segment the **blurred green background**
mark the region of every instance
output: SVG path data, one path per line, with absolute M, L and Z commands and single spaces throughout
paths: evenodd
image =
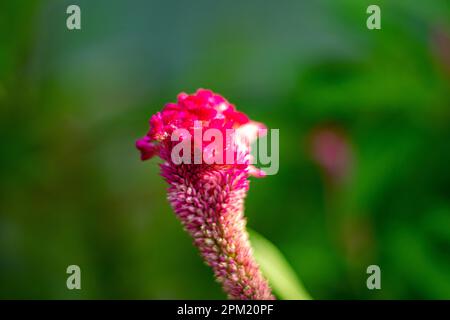
M 226 298 L 165 201 L 165 184 L 158 173 L 157 159 L 142 163 L 133 142 L 148 131 L 148 118 L 183 90 L 190 93 L 201 87 L 218 91 L 254 119 L 280 130 L 280 169 L 277 175 L 252 181 L 245 208 L 249 226 L 274 243 L 285 256 L 314 299 L 450 299 L 450 4 L 448 0 L 416 1 L 299 1 L 124 1 L 5 1 L 0 3 L 0 191 L 0 298 L 78 298 L 207 299 Z M 81 266 L 82 291 L 66 289 L 66 267 L 72 264 Z M 79 4 L 83 29 L 74 32 L 66 29 L 67 5 Z M 369 31 L 366 26 L 368 4 L 379 4 L 382 16 L 382 30 Z M 366 286 L 366 267 L 372 264 L 380 265 L 382 290 L 369 291 Z

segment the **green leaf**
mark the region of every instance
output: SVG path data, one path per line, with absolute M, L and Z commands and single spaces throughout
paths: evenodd
M 278 297 L 285 300 L 310 300 L 311 298 L 304 288 L 300 280 L 282 254 L 275 245 L 253 230 L 248 230 L 256 261 L 258 262 L 263 273 L 268 280 L 273 290 Z

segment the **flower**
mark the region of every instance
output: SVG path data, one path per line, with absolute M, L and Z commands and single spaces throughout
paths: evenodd
M 354 163 L 354 158 L 353 149 L 347 136 L 338 129 L 330 126 L 324 127 L 316 128 L 311 135 L 311 151 L 313 159 L 330 179 L 335 183 L 341 183 L 350 178 Z
M 146 160 L 158 155 L 164 161 L 161 165 L 161 174 L 169 184 L 168 199 L 172 207 L 185 229 L 193 238 L 194 244 L 207 264 L 212 267 L 217 281 L 221 283 L 229 298 L 234 299 L 274 299 L 270 288 L 253 257 L 252 250 L 245 227 L 244 202 L 249 186 L 248 176 L 264 177 L 264 172 L 251 165 L 250 142 L 258 137 L 258 129 L 265 128 L 262 124 L 252 121 L 243 113 L 239 111 L 223 97 L 208 90 L 200 89 L 193 95 L 182 93 L 178 95 L 177 103 L 168 103 L 162 110 L 151 117 L 149 130 L 146 136 L 136 141 L 136 147 L 141 151 L 141 159 Z M 194 139 L 192 155 L 197 151 L 201 151 L 203 163 L 176 163 L 172 154 L 176 145 L 182 141 L 193 136 L 198 129 L 215 129 L 229 139 L 214 150 Z M 231 154 L 233 162 L 212 163 L 208 160 L 216 153 Z M 174 142 L 173 135 L 178 135 L 178 140 Z
M 194 136 L 196 128 L 206 131 L 210 129 L 218 130 L 222 137 L 230 138 L 222 144 L 221 150 L 214 150 L 221 155 L 213 154 L 208 150 L 203 141 L 194 141 L 194 149 L 198 149 L 202 157 L 203 162 L 210 163 L 209 158 L 215 156 L 220 156 L 219 158 L 226 158 L 226 153 L 231 153 L 230 162 L 244 165 L 250 174 L 256 176 L 264 176 L 263 171 L 251 166 L 250 143 L 257 138 L 261 129 L 266 129 L 263 124 L 250 120 L 244 113 L 237 111 L 235 107 L 221 96 L 209 90 L 199 89 L 195 94 L 191 95 L 184 93 L 179 94 L 177 103 L 167 103 L 162 111 L 157 113 L 150 118 L 150 128 L 146 136 L 136 141 L 136 146 L 141 152 L 141 159 L 146 160 L 158 156 L 167 161 L 174 162 L 172 152 L 174 147 L 179 141 Z M 177 141 L 173 141 L 172 137 L 178 137 Z
M 447 75 L 450 74 L 450 35 L 443 26 L 437 26 L 432 29 L 431 40 L 432 48 L 439 64 Z

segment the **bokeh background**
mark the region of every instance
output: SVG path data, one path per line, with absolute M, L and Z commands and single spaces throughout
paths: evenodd
M 17 1 L 7 0 L 0 3 L 0 298 L 62 298 L 216 299 L 225 297 L 171 211 L 165 197 L 166 186 L 158 173 L 157 159 L 142 163 L 133 142 L 148 131 L 148 118 L 182 91 L 191 92 L 203 86 L 222 94 L 252 118 L 280 130 L 280 169 L 277 175 L 252 181 L 246 205 L 248 224 L 278 247 L 314 299 L 450 299 L 450 4 L 447 0 L 373 1 L 332 0 L 300 1 L 166 1 L 104 1 Z M 381 266 L 383 289 L 371 291 L 366 288 L 366 267 L 372 263 Z M 82 291 L 66 289 L 66 268 L 73 263 L 82 267 Z M 379 4 L 382 15 L 382 31 L 369 31 L 366 26 L 368 4 Z M 67 5 L 78 4 L 81 8 L 82 30 L 66 30 Z

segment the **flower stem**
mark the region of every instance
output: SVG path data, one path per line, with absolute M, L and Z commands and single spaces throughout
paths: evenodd
M 168 193 L 168 198 L 176 214 L 189 234 L 193 237 L 194 241 L 206 263 L 211 266 L 218 282 L 222 284 L 224 290 L 230 299 L 245 299 L 259 300 L 274 299 L 267 281 L 263 276 L 254 258 L 246 229 L 246 221 L 243 214 L 244 208 L 244 200 L 249 184 L 247 171 L 231 168 L 216 169 L 212 167 L 207 169 L 192 165 L 174 166 L 166 162 L 162 167 L 162 174 L 170 185 Z

